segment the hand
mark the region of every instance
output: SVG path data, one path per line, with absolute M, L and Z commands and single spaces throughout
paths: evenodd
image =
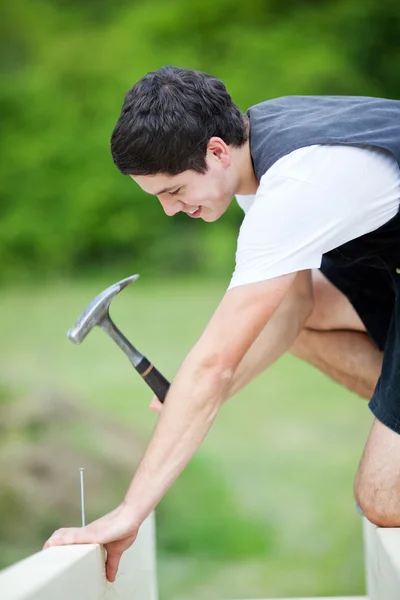
M 135 522 L 132 516 L 132 510 L 127 506 L 123 504 L 108 514 L 84 527 L 76 528 L 65 528 L 59 529 L 52 534 L 43 547 L 43 550 L 53 546 L 75 544 L 87 544 L 96 543 L 103 544 L 107 552 L 106 565 L 106 577 L 109 582 L 113 582 L 116 576 L 121 556 L 125 550 L 129 548 L 136 539 L 139 528 L 139 524 Z
M 154 412 L 160 414 L 162 410 L 163 406 L 163 402 L 162 404 L 159 399 L 154 395 L 150 403 L 149 408 Z

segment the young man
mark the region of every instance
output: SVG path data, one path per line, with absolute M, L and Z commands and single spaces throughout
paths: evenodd
M 376 418 L 355 481 L 355 497 L 369 520 L 384 526 L 400 526 L 400 346 L 398 320 L 400 316 L 400 101 L 358 97 L 287 97 L 267 101 L 250 108 L 244 116 L 234 105 L 222 82 L 206 73 L 169 67 L 147 74 L 126 95 L 121 114 L 112 136 L 112 152 L 115 164 L 147 193 L 156 196 L 169 217 L 183 210 L 189 217 L 214 222 L 226 211 L 234 195 L 246 214 L 238 238 L 235 270 L 228 289 L 200 339 L 186 357 L 174 379 L 144 457 L 122 504 L 108 515 L 83 528 L 57 530 L 45 545 L 99 542 L 107 547 L 107 578 L 113 582 L 122 552 L 132 544 L 142 523 L 200 446 L 224 401 L 289 349 L 359 394 L 372 399 L 369 405 Z

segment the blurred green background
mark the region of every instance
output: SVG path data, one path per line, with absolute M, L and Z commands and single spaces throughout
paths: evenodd
M 191 220 L 181 214 L 169 220 L 156 202 L 115 169 L 109 153 L 109 139 L 127 89 L 145 73 L 167 64 L 206 71 L 220 77 L 241 109 L 268 98 L 289 94 L 346 94 L 400 97 L 399 10 L 395 0 L 286 1 L 268 0 L 162 0 L 89 0 L 14 0 L 0 6 L 1 83 L 0 88 L 0 332 L 0 564 L 1 568 L 37 550 L 56 527 L 79 524 L 78 467 L 86 466 L 88 518 L 96 518 L 120 503 L 157 418 L 147 409 L 151 394 L 107 338 L 96 331 L 80 349 L 67 342 L 65 333 L 89 301 L 103 288 L 134 271 L 143 276 L 112 305 L 116 321 L 170 379 L 211 315 L 228 284 L 233 267 L 236 236 L 242 216 L 235 203 L 215 225 Z M 372 420 L 365 403 L 308 366 L 287 355 L 223 408 L 201 450 L 160 504 L 157 515 L 160 600 L 354 594 L 363 592 L 362 542 L 359 519 L 354 510 L 351 482 Z

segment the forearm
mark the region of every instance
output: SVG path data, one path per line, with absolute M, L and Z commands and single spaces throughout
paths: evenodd
M 304 273 L 299 273 L 295 282 L 263 330 L 243 358 L 233 377 L 228 394 L 228 399 L 234 395 L 254 378 L 269 367 L 290 348 L 302 329 L 312 310 L 312 297 L 310 285 Z
M 269 282 L 261 282 L 227 291 L 201 337 L 183 363 L 173 381 L 166 398 L 161 415 L 145 454 L 126 495 L 125 502 L 138 526 L 154 508 L 200 446 L 220 408 L 228 397 L 234 375 L 244 357 L 280 304 L 295 278 L 294 273 Z
M 103 543 L 107 554 L 106 570 L 108 581 L 114 582 L 122 552 L 134 542 L 140 526 L 184 468 L 204 440 L 221 406 L 227 398 L 234 374 L 245 356 L 280 304 L 295 278 L 295 274 L 287 274 L 273 280 L 240 286 L 227 291 L 199 340 L 181 366 L 169 389 L 164 407 L 146 451 L 122 504 L 109 514 L 84 527 L 57 530 L 44 547 L 74 543 Z
M 218 412 L 226 397 L 230 382 L 218 368 L 196 365 L 196 360 L 189 355 L 182 365 L 173 381 L 161 414 L 145 454 L 126 495 L 125 503 L 131 506 L 140 524 L 157 504 L 190 460 L 205 438 Z

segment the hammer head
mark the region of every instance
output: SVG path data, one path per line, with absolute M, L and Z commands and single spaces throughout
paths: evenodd
M 132 282 L 139 278 L 139 274 L 135 274 L 120 281 L 112 285 L 99 294 L 88 306 L 82 314 L 77 320 L 75 324 L 67 333 L 69 339 L 76 344 L 80 344 L 91 330 L 97 325 L 99 325 L 108 314 L 109 306 L 114 296 L 118 294 L 123 289 Z

